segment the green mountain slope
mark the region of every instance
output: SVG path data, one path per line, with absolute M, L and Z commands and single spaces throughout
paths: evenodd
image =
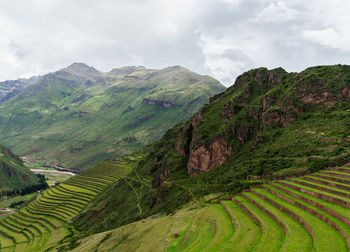
M 208 101 L 209 97 L 224 90 L 223 86 L 217 81 L 207 76 L 202 76 L 178 66 L 171 67 L 160 70 L 147 69 L 143 67 L 125 67 L 105 73 L 99 71 L 82 63 L 75 63 L 66 68 L 40 77 L 37 82 L 26 87 L 13 97 L 0 104 L 0 139 L 18 154 L 40 160 L 47 161 L 70 168 L 83 169 L 92 166 L 102 160 L 114 156 L 119 156 L 131 153 L 158 139 L 172 126 L 187 119 Z
M 75 221 L 77 230 L 93 233 L 108 230 L 154 214 L 171 212 L 193 199 L 198 201 L 204 195 L 215 193 L 226 193 L 233 194 L 266 180 L 307 174 L 329 166 L 341 165 L 347 162 L 350 158 L 350 66 L 336 65 L 309 68 L 300 73 L 288 73 L 281 68 L 270 70 L 263 68 L 251 70 L 238 77 L 234 85 L 225 92 L 211 98 L 210 103 L 206 105 L 188 121 L 177 125 L 167 132 L 161 140 L 157 141 L 143 150 L 145 156 L 130 175 L 120 181 L 117 187 L 106 191 Z
M 14 154 L 7 148 L 0 144 L 0 193 L 24 188 L 31 185 L 40 183 L 38 177 L 33 173 L 26 167 L 24 166 L 22 161 L 19 157 Z

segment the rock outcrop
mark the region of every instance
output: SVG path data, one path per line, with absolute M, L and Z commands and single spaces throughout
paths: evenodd
M 161 106 L 167 108 L 178 107 L 176 106 L 179 106 L 174 103 L 165 101 L 153 100 L 144 98 L 143 101 L 143 103 L 147 103 L 148 104 Z
M 226 159 L 230 157 L 232 152 L 232 147 L 227 145 L 226 141 L 220 137 L 208 146 L 210 147 L 200 146 L 199 148 L 190 150 L 189 159 L 187 165 L 188 173 L 191 177 L 208 171 L 218 167 L 224 163 Z

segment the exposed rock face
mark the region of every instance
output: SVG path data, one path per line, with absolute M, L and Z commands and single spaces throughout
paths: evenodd
M 197 128 L 198 124 L 202 121 L 203 117 L 200 111 L 196 113 L 194 118 L 192 122 L 192 125 L 194 129 Z
M 342 90 L 342 95 L 346 98 L 350 99 L 350 86 L 345 86 Z
M 171 102 L 163 101 L 153 100 L 144 98 L 143 101 L 143 103 L 147 103 L 153 105 L 157 105 L 167 108 L 177 107 L 178 105 L 175 104 Z
M 238 107 L 236 106 L 235 105 L 233 102 L 230 102 L 224 105 L 224 109 L 222 110 L 221 115 L 224 120 L 228 120 L 232 118 L 237 112 L 238 111 Z
M 228 146 L 225 140 L 220 138 L 215 141 L 207 148 L 205 146 L 201 146 L 194 150 L 190 150 L 189 160 L 187 164 L 188 174 L 191 176 L 206 172 L 219 166 L 223 164 L 227 158 L 231 156 L 232 147 Z
M 297 98 L 301 101 L 306 104 L 322 105 L 326 105 L 328 106 L 333 105 L 338 102 L 344 100 L 350 100 L 350 88 L 349 84 L 345 85 L 342 89 L 338 90 L 333 90 L 327 86 L 327 81 L 319 78 L 315 78 L 314 80 L 306 83 L 302 81 L 297 82 L 292 89 Z M 304 75 L 300 75 L 294 80 L 296 81 Z

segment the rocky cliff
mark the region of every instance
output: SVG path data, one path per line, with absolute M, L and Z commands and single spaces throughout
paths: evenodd
M 174 146 L 177 150 L 179 155 L 185 156 L 185 149 L 190 149 L 186 158 L 188 174 L 191 176 L 211 170 L 220 166 L 247 142 L 257 136 L 259 131 L 267 127 L 288 127 L 299 117 L 306 112 L 322 107 L 350 101 L 349 66 L 335 66 L 333 67 L 317 67 L 308 69 L 299 74 L 289 73 L 280 68 L 271 70 L 264 68 L 252 70 L 238 77 L 234 85 L 224 93 L 214 96 L 211 101 L 188 122 L 192 126 L 184 125 L 183 130 L 190 131 L 190 140 L 184 140 L 182 133 Z M 324 70 L 329 68 L 338 69 L 337 82 L 332 81 Z M 188 146 L 181 143 L 188 142 Z

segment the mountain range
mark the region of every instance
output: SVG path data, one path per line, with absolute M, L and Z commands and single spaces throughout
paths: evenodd
M 182 67 L 176 66 L 158 70 L 141 67 L 123 67 L 107 72 L 101 72 L 92 67 L 82 63 L 74 63 L 66 68 L 41 76 L 0 83 L 0 140 L 15 153 L 30 160 L 47 164 L 80 170 L 90 167 L 107 158 L 129 154 L 140 149 L 161 137 L 169 128 L 187 119 L 207 102 L 210 97 L 225 90 L 224 86 L 214 79 L 208 76 L 201 76 Z

